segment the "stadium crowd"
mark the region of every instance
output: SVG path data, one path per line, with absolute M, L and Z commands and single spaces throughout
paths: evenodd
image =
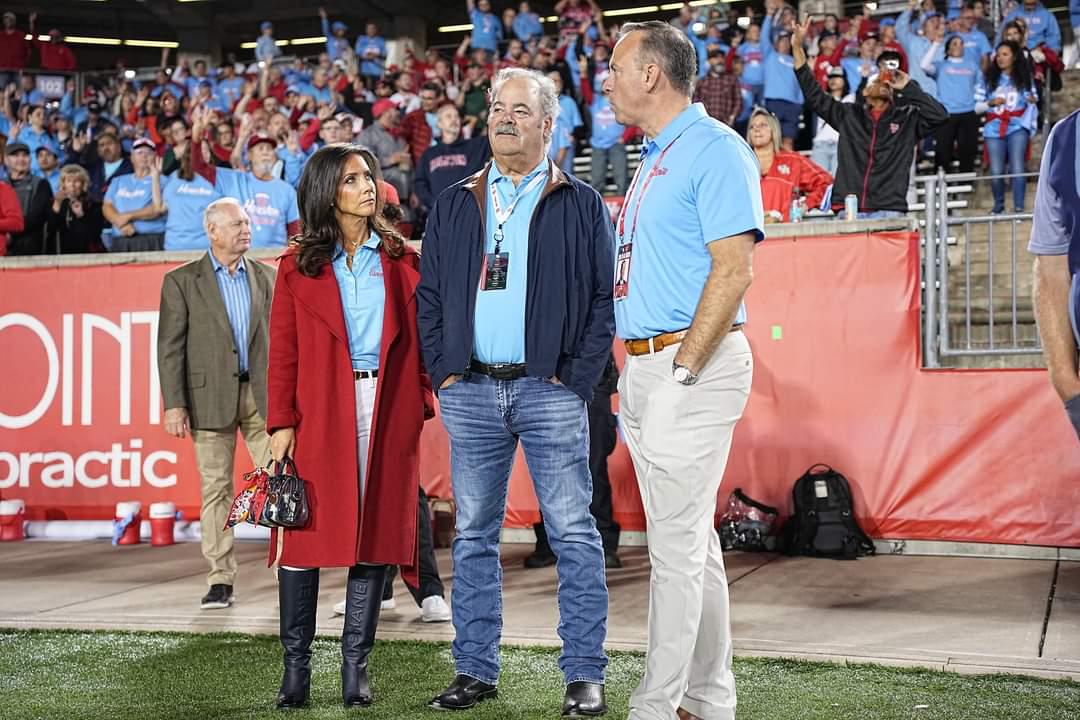
M 217 197 L 237 197 L 254 222 L 254 247 L 281 247 L 299 226 L 295 189 L 307 158 L 326 143 L 357 142 L 369 148 L 380 161 L 392 210 L 406 232 L 420 237 L 427 211 L 441 191 L 481 168 L 490 154 L 484 130 L 491 79 L 503 67 L 530 67 L 548 73 L 560 89 L 560 110 L 549 154 L 566 172 L 575 172 L 575 157 L 588 151 L 590 162 L 578 171 L 605 195 L 622 196 L 630 181 L 628 155 L 641 132 L 619 124 L 602 87 L 610 72 L 610 48 L 619 31 L 592 0 L 560 0 L 554 7 L 558 26 L 545 25 L 527 1 L 494 8 L 490 0 L 465 0 L 471 31 L 454 51 L 408 47 L 399 65 L 388 62 L 388 43 L 370 20 L 354 41 L 346 24 L 319 10 L 327 46 L 316 59 L 281 59 L 271 22 L 262 23 L 253 63 L 229 61 L 214 69 L 201 60 L 170 66 L 168 49 L 154 78 L 141 82 L 124 74 L 88 84 L 79 98 L 72 79 L 60 101 L 46 102 L 29 67 L 36 53 L 40 70 L 74 70 L 77 59 L 55 29 L 46 41 L 26 39 L 14 13 L 5 12 L 0 40 L 0 132 L 4 162 L 0 174 L 0 254 L 17 255 L 111 251 L 204 249 L 203 209 Z M 925 119 L 908 133 L 917 153 L 948 170 L 968 172 L 985 163 L 994 175 L 1023 173 L 1030 139 L 1041 126 L 1040 99 L 1061 86 L 1063 41 L 1057 20 L 1038 0 L 1006 3 L 996 38 L 985 0 L 914 1 L 899 16 L 876 15 L 873 3 L 855 17 L 815 16 L 801 33 L 794 8 L 779 0 L 765 0 L 764 5 L 683 7 L 670 23 L 688 34 L 697 51 L 700 73 L 694 96 L 714 116 L 747 137 L 760 160 L 768 221 L 790 221 L 808 211 L 839 209 L 850 191 L 864 214 L 907 212 L 907 201 L 881 183 L 905 187 L 916 166 L 905 145 L 881 159 L 876 130 L 883 113 L 921 108 Z M 867 123 L 832 126 L 832 102 L 866 106 Z M 821 92 L 808 99 L 796 59 L 802 55 Z M 1012 180 L 1013 210 L 1024 210 L 1025 181 Z M 1005 211 L 1005 180 L 994 181 L 994 212 Z M 1070 0 L 1072 26 L 1080 26 L 1080 0 Z M 897 136 L 900 122 L 892 121 L 883 130 Z M 985 160 L 980 164 L 978 138 L 983 138 Z M 36 17 L 27 18 L 32 37 Z

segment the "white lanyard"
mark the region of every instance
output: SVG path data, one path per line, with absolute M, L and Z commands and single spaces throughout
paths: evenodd
M 494 234 L 494 237 L 497 247 L 503 239 L 502 227 L 512 214 L 519 201 L 539 185 L 546 181 L 547 174 L 540 171 L 532 180 L 519 190 L 511 203 L 504 209 L 501 205 L 495 183 L 489 183 L 492 200 L 492 206 L 498 226 Z

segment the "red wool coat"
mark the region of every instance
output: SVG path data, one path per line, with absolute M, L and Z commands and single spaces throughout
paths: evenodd
M 295 460 L 298 473 L 307 483 L 311 517 L 307 528 L 273 532 L 268 561 L 296 567 L 349 567 L 359 562 L 399 565 L 415 570 L 417 554 L 417 519 L 420 434 L 425 420 L 435 415 L 430 379 L 422 366 L 416 320 L 415 289 L 419 279 L 419 257 L 412 249 L 396 260 L 379 247 L 386 289 L 378 382 L 367 467 L 365 503 L 359 511 L 354 384 L 345 321 L 337 282 L 329 264 L 313 279 L 299 273 L 293 252 L 285 254 L 279 266 L 270 320 L 267 431 L 296 426 Z

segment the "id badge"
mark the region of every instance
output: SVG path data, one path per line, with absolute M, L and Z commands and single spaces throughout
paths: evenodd
M 505 290 L 507 286 L 509 262 L 509 253 L 487 253 L 485 256 L 480 285 L 481 291 L 498 290 Z
M 632 243 L 625 243 L 619 246 L 616 261 L 616 266 L 615 281 L 613 295 L 615 300 L 621 300 L 628 296 L 632 251 Z

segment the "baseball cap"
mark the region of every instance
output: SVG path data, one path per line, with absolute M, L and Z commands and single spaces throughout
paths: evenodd
M 344 22 L 338 21 L 334 21 L 331 26 L 332 31 L 336 32 L 340 30 L 343 31 L 347 31 L 348 27 Z
M 896 26 L 896 19 L 889 17 L 881 20 L 878 24 L 882 27 L 891 26 Z
M 391 100 L 386 98 L 384 98 L 374 103 L 372 110 L 373 117 L 378 118 L 389 110 L 397 108 L 397 104 Z
M 831 78 L 834 77 L 845 77 L 845 72 L 842 67 L 838 66 L 830 67 L 827 77 Z
M 263 21 L 260 25 L 260 30 L 272 29 L 270 28 L 274 27 L 270 21 Z
M 102 109 L 100 103 L 95 101 L 87 104 L 87 108 L 88 112 L 93 113 L 100 113 Z
M 267 135 L 259 134 L 253 136 L 248 140 L 247 147 L 250 150 L 260 143 L 268 143 L 276 148 L 277 142 L 275 139 Z
M 25 152 L 29 154 L 29 147 L 25 143 L 19 142 L 13 142 L 15 143 L 10 143 L 5 146 L 5 154 L 10 155 L 21 152 Z
M 384 180 L 380 180 L 380 194 L 382 197 L 384 204 L 400 205 L 400 197 L 395 187 Z
M 293 84 L 286 87 L 286 94 L 300 94 L 300 89 L 298 85 Z
M 205 86 L 209 87 L 213 87 L 213 84 L 211 80 L 203 78 L 198 83 L 199 88 L 200 87 Z
M 934 11 L 930 11 L 922 15 L 924 21 L 928 20 L 935 17 L 939 17 L 942 15 L 938 12 Z
M 136 139 L 132 145 L 132 150 L 147 149 L 153 152 L 156 150 L 156 145 L 151 139 L 144 137 Z
M 789 30 L 782 30 L 777 33 L 777 38 L 790 38 L 792 34 Z
M 333 61 L 333 65 L 340 69 L 347 69 L 348 65 L 344 59 L 339 58 Z
M 878 32 L 872 30 L 866 32 L 862 34 L 860 38 L 860 42 L 868 40 L 878 40 L 879 36 Z
M 37 147 L 36 152 L 39 153 L 44 150 L 50 153 L 55 157 L 59 158 L 59 151 L 53 144 L 49 142 L 45 142 Z

